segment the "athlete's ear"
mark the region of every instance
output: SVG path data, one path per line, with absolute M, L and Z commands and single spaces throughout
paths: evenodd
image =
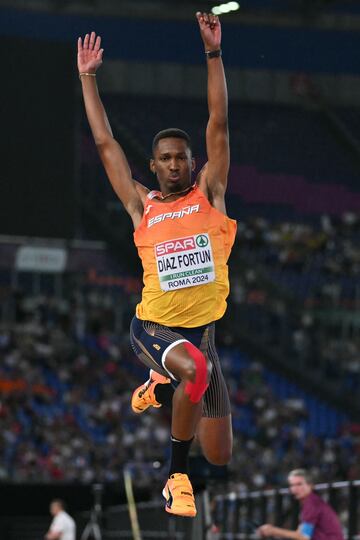
M 192 158 L 191 162 L 192 160 L 192 163 L 191 170 L 194 171 L 196 167 L 196 162 L 194 158 Z
M 156 172 L 155 167 L 155 162 L 153 158 L 151 158 L 150 161 L 150 169 L 153 174 L 157 173 Z

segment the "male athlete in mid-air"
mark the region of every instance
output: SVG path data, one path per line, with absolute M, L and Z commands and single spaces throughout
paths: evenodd
M 221 27 L 218 17 L 204 13 L 196 14 L 205 49 L 208 77 L 208 98 L 209 116 L 206 132 L 207 163 L 198 176 L 196 182 L 192 184 L 192 172 L 195 167 L 189 136 L 182 130 L 171 128 L 160 132 L 154 137 L 150 167 L 157 178 L 161 190 L 151 191 L 133 179 L 129 165 L 122 149 L 113 136 L 107 116 L 98 93 L 95 75 L 102 62 L 101 38 L 93 32 L 78 40 L 78 66 L 87 116 L 99 154 L 113 188 L 133 221 L 135 243 L 144 269 L 142 297 L 131 325 L 131 343 L 137 355 L 150 369 L 150 379 L 135 391 L 132 397 L 132 407 L 135 413 L 141 413 L 150 406 L 157 407 L 172 402 L 171 443 L 172 448 L 169 476 L 163 491 L 166 502 L 166 512 L 191 517 L 197 515 L 192 487 L 188 475 L 188 456 L 193 437 L 197 437 L 206 458 L 211 464 L 224 465 L 230 461 L 232 449 L 232 433 L 229 398 L 214 343 L 215 322 L 224 315 L 229 288 L 227 262 L 236 234 L 236 223 L 227 217 L 224 199 L 230 160 L 227 109 L 227 89 L 221 54 Z

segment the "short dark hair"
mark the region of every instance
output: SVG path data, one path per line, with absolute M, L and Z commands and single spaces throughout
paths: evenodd
M 166 138 L 179 138 L 185 140 L 190 150 L 192 150 L 191 138 L 190 137 L 186 132 L 180 129 L 176 128 L 169 128 L 161 131 L 156 134 L 153 139 L 152 146 L 152 151 L 153 155 L 159 141 L 160 140 Z

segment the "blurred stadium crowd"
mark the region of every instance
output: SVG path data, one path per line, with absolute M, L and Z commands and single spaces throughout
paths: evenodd
M 235 340 L 236 329 L 248 332 L 266 346 L 273 347 L 306 369 L 312 366 L 337 382 L 338 392 L 358 392 L 360 377 L 360 343 L 359 328 L 348 328 L 343 319 L 322 322 L 320 310 L 336 307 L 338 313 L 354 312 L 360 300 L 356 293 L 360 266 L 359 236 L 360 222 L 358 215 L 349 214 L 336 221 L 324 217 L 320 229 L 307 225 L 285 223 L 271 224 L 262 219 L 253 219 L 239 224 L 238 245 L 231 265 L 232 287 L 229 310 L 232 327 L 222 323 L 219 329 L 218 338 L 223 368 L 231 396 L 235 438 L 231 477 L 238 485 L 259 488 L 284 484 L 288 470 L 301 466 L 310 469 L 316 480 L 359 478 L 360 426 L 330 404 L 325 403 L 265 366 L 260 355 L 246 354 Z M 120 479 L 125 462 L 133 468 L 137 486 L 147 487 L 162 476 L 168 455 L 169 411 L 162 409 L 136 417 L 130 409 L 131 390 L 148 375 L 132 354 L 129 344 L 127 326 L 138 295 L 123 295 L 121 316 L 117 296 L 107 287 L 78 287 L 63 298 L 10 291 L 4 303 L 0 335 L 0 480 L 15 482 L 115 482 Z
M 347 392 L 358 392 L 360 383 L 360 321 L 358 317 L 360 297 L 359 277 L 360 273 L 360 217 L 352 212 L 338 218 L 322 217 L 320 227 L 297 223 L 270 223 L 260 217 L 239 224 L 238 236 L 240 248 L 237 252 L 245 268 L 241 276 L 236 276 L 233 280 L 232 298 L 243 315 L 242 322 L 259 335 L 264 343 L 276 345 L 288 356 L 295 359 L 306 369 L 317 370 L 329 381 L 336 381 L 338 393 L 343 395 Z

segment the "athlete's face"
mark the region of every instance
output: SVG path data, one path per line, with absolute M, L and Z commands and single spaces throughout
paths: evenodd
M 180 191 L 187 188 L 191 183 L 191 174 L 195 167 L 195 162 L 191 155 L 191 151 L 184 139 L 171 137 L 159 140 L 154 152 L 153 160 L 151 158 L 150 167 L 152 172 L 156 174 L 162 193 L 166 194 Z
M 288 480 L 291 494 L 298 500 L 301 500 L 307 497 L 312 491 L 312 485 L 307 482 L 304 477 L 300 476 L 291 476 Z

